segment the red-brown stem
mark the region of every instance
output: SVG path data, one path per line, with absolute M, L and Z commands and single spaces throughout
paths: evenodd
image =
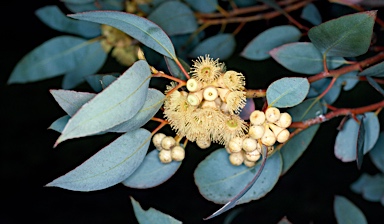
M 235 35 L 239 33 L 246 23 L 247 22 L 244 22 L 240 23 L 240 24 L 233 33 L 233 35 Z
M 163 127 L 167 124 L 168 124 L 168 121 L 164 120 L 160 118 L 153 117 L 151 120 L 155 121 L 160 122 L 159 126 L 154 130 L 151 132 L 152 137 L 154 134 L 155 134 Z
M 367 106 L 356 108 L 340 108 L 332 111 L 322 116 L 320 116 L 300 122 L 293 122 L 290 127 L 293 128 L 297 128 L 304 129 L 316 124 L 320 124 L 321 123 L 329 120 L 336 117 L 344 115 L 353 115 L 362 114 L 366 112 L 373 111 L 384 107 L 384 100 Z
M 246 92 L 246 98 L 258 98 L 265 97 L 266 95 L 266 90 L 264 89 L 255 89 L 257 90 L 251 89 L 247 89 Z
M 337 79 L 337 77 L 333 77 L 327 88 L 317 97 L 318 100 L 325 96 L 328 92 L 333 86 Z
M 174 59 L 176 63 L 183 73 L 186 78 L 189 79 L 190 79 L 190 78 L 189 74 L 185 71 L 184 67 L 181 65 L 180 61 L 176 58 Z
M 334 70 L 330 70 L 327 74 L 326 72 L 322 72 L 316 75 L 307 78 L 310 83 L 317 81 L 326 77 L 330 77 L 339 76 L 347 73 L 353 71 L 358 71 L 364 68 L 371 66 L 371 65 L 381 61 L 384 60 L 384 52 L 381 52 L 376 55 L 366 59 L 357 63 Z
M 382 79 L 374 78 L 375 81 L 379 84 L 384 84 L 384 80 Z M 367 78 L 365 76 L 362 76 L 358 77 L 360 81 L 367 81 Z
M 185 85 L 186 82 L 185 81 L 172 76 L 166 74 L 162 72 L 158 72 L 158 73 L 151 75 L 154 77 L 161 77 L 166 78 L 179 83 L 179 84 L 182 83 Z

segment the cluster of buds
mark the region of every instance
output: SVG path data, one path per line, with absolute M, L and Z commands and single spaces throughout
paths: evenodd
M 292 119 L 288 112 L 280 113 L 279 109 L 274 107 L 269 107 L 265 112 L 257 110 L 253 111 L 250 116 L 250 125 L 248 133 L 245 137 L 237 137 L 230 140 L 226 148 L 230 154 L 229 159 L 232 164 L 237 166 L 243 164 L 249 167 L 254 166 L 256 162 L 261 156 L 262 145 L 268 148 L 268 154 L 272 153 L 274 149 L 274 145 L 276 142 L 283 143 L 289 139 L 290 132 L 286 129 L 290 126 Z
M 159 155 L 158 153 L 159 158 L 162 163 L 169 163 L 173 161 L 182 161 L 185 157 L 185 151 L 183 147 L 176 141 L 174 137 L 170 136 L 166 136 L 165 134 L 161 133 L 157 133 L 153 136 L 152 141 L 155 147 L 159 150 Z
M 168 86 L 168 91 L 173 90 L 171 94 L 167 94 L 164 104 L 164 114 L 172 128 L 176 131 L 178 136 L 185 137 L 190 141 L 196 142 L 199 147 L 203 149 L 209 147 L 213 141 L 225 145 L 234 137 L 244 136 L 247 124 L 237 115 L 245 105 L 246 101 L 244 86 L 245 84 L 244 77 L 241 73 L 234 71 L 226 71 L 224 64 L 210 58 L 206 55 L 205 57 L 199 57 L 192 66 L 191 72 L 192 78 L 189 79 L 186 84 L 187 91 L 174 90 L 173 89 L 175 85 Z

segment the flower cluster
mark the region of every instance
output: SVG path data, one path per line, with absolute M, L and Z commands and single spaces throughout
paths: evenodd
M 257 110 L 253 111 L 250 116 L 250 125 L 247 136 L 241 137 L 236 137 L 230 140 L 227 149 L 228 153 L 230 154 L 229 159 L 233 165 L 241 165 L 243 162 L 246 166 L 250 167 L 254 166 L 256 162 L 260 157 L 262 145 L 265 145 L 268 149 L 268 155 L 273 151 L 275 142 L 283 143 L 288 140 L 290 133 L 286 128 L 290 126 L 292 119 L 288 112 L 280 113 L 279 109 L 274 107 L 269 107 L 265 112 Z
M 187 91 L 173 90 L 167 97 L 164 103 L 164 114 L 172 128 L 176 131 L 178 136 L 185 137 L 190 141 L 196 142 L 199 147 L 203 149 L 207 148 L 214 142 L 227 145 L 231 138 L 244 136 L 247 127 L 246 122 L 237 115 L 245 105 L 246 100 L 244 89 L 245 82 L 243 74 L 233 71 L 225 71 L 224 64 L 210 58 L 207 54 L 205 57 L 199 57 L 194 63 L 191 70 L 191 77 L 186 84 Z M 172 90 L 176 85 L 172 84 L 167 91 Z
M 185 151 L 183 147 L 179 145 L 175 138 L 166 135 L 162 133 L 156 133 L 153 137 L 152 141 L 155 147 L 160 151 L 158 155 L 161 162 L 164 163 L 169 163 L 173 161 L 182 161 L 185 157 Z

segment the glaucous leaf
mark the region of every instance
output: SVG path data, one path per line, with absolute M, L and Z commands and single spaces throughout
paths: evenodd
M 166 34 L 159 26 L 152 22 L 142 17 L 133 14 L 129 14 L 124 12 L 110 11 L 94 11 L 92 12 L 87 12 L 69 15 L 69 17 L 81 20 L 89 21 L 108 25 L 112 26 L 122 31 L 136 39 L 148 47 L 153 49 L 161 54 L 171 58 L 175 58 L 176 57 L 174 48 L 172 43 L 169 38 Z
M 368 76 L 366 76 L 367 80 L 371 86 L 375 88 L 378 92 L 384 96 L 384 91 L 381 87 L 372 77 Z
M 56 101 L 60 106 L 69 116 L 73 116 L 82 106 L 96 96 L 96 94 L 92 93 L 84 92 L 80 92 L 68 90 L 50 90 L 50 92 Z
M 318 25 L 321 24 L 322 20 L 322 18 L 318 10 L 314 4 L 312 3 L 308 3 L 303 9 L 301 14 L 301 18 L 302 18 L 308 21 L 314 25 Z
M 190 53 L 190 57 L 194 57 L 195 58 L 209 54 L 211 58 L 215 58 L 214 59 L 218 58 L 221 60 L 225 60 L 229 58 L 233 53 L 235 49 L 236 45 L 235 37 L 231 34 L 226 34 L 220 33 L 222 34 L 217 34 L 206 39 L 196 46 Z
M 250 116 L 250 115 L 255 109 L 255 104 L 253 99 L 251 98 L 247 98 L 246 100 L 246 104 L 242 110 L 241 111 L 239 115 L 243 120 L 249 120 Z
M 83 62 L 75 68 L 65 74 L 62 83 L 62 89 L 71 89 L 81 83 L 85 81 L 85 76 L 89 75 L 94 74 L 103 66 L 107 58 L 107 53 L 103 50 L 99 41 L 96 41 L 88 47 L 90 48 L 88 53 L 83 60 Z
M 242 7 L 252 6 L 258 3 L 258 0 L 234 0 L 234 3 L 237 5 L 235 6 Z
M 93 0 L 60 0 L 63 2 L 68 3 L 78 4 L 82 4 L 91 3 L 95 1 Z
M 67 123 L 70 118 L 70 116 L 69 115 L 65 115 L 61 117 L 56 120 L 50 125 L 48 129 L 54 130 L 60 133 L 62 132 Z
M 357 76 L 358 71 L 352 71 L 350 72 L 345 74 L 339 77 L 338 80 L 340 80 L 343 87 L 343 90 L 346 91 L 353 89 L 359 81 L 359 78 Z
M 218 7 L 218 0 L 185 0 L 193 9 L 199 12 L 204 13 L 210 13 L 216 11 L 216 10 Z
M 183 223 L 179 221 L 174 218 L 155 209 L 151 208 L 150 207 L 147 211 L 143 210 L 139 203 L 131 197 L 130 196 L 133 207 L 136 218 L 139 224 L 154 224 L 152 223 L 161 224 L 180 224 Z
M 357 144 L 356 149 L 356 160 L 358 169 L 360 169 L 362 165 L 364 153 L 365 134 L 365 125 L 363 124 L 364 120 L 364 117 L 361 117 L 358 130 Z
M 71 171 L 47 184 L 46 186 L 53 186 L 75 191 L 92 191 L 104 189 L 120 183 L 131 175 L 139 166 L 142 162 L 145 156 L 150 143 L 151 133 L 144 129 L 138 129 L 124 134 L 102 149 L 83 163 Z
M 121 74 L 116 73 L 113 73 L 109 74 L 102 74 L 88 75 L 84 77 L 87 82 L 92 88 L 95 92 L 100 92 L 105 88 L 111 83 L 117 79 L 120 75 Z
M 81 108 L 69 121 L 55 145 L 67 139 L 76 138 L 95 134 L 104 131 L 132 118 L 141 108 L 143 106 L 148 90 L 149 81 L 151 77 L 151 74 L 148 63 L 144 60 L 140 60 L 135 63 L 115 81 Z
M 379 137 L 375 145 L 369 153 L 371 160 L 380 171 L 384 173 L 384 132 L 379 133 Z
M 182 162 L 172 161 L 171 163 L 165 164 L 161 162 L 158 156 L 160 150 L 153 150 L 145 157 L 143 162 L 135 172 L 125 180 L 121 183 L 128 187 L 142 189 L 151 188 L 160 185 L 166 181 L 176 173 Z
M 310 89 L 308 94 L 307 97 L 310 98 L 318 96 L 325 91 L 331 82 L 332 78 L 323 78 L 325 79 L 318 80 L 310 84 Z M 340 94 L 343 83 L 341 79 L 337 79 L 336 81 L 328 92 L 324 95 L 322 99 L 328 104 L 332 104 L 336 101 Z
M 155 23 L 159 26 L 170 36 L 175 35 L 186 34 L 194 32 L 198 27 L 197 21 L 192 10 L 185 4 L 181 2 L 177 1 L 167 1 L 162 4 L 153 11 L 147 18 Z
M 169 71 L 171 74 L 173 76 L 180 79 L 185 80 L 186 80 L 186 77 L 174 60 L 167 57 L 164 57 L 165 60 Z M 179 61 L 187 73 L 188 72 L 190 71 L 190 67 L 185 61 L 180 58 L 178 58 Z
M 107 130 L 110 132 L 128 132 L 136 129 L 139 128 L 148 122 L 158 111 L 163 104 L 164 98 L 165 100 L 165 95 L 161 92 L 155 89 L 154 89 L 149 88 L 148 91 L 146 99 L 143 106 L 141 108 L 133 117 L 126 121 L 110 129 Z
M 95 37 L 101 34 L 100 26 L 101 25 L 85 21 L 77 21 L 69 18 L 60 10 L 58 6 L 54 5 L 50 5 L 40 8 L 35 11 L 36 16 L 44 23 L 51 28 L 63 32 L 65 32 L 81 36 L 87 38 Z
M 286 173 L 305 151 L 315 135 L 317 131 L 321 124 L 316 124 L 302 131 L 289 140 L 284 144 L 280 150 L 283 162 L 282 174 Z M 314 118 L 318 116 L 322 116 L 323 112 L 321 103 L 314 98 L 303 101 L 301 104 L 287 110 L 287 111 L 292 117 L 292 121 L 295 122 L 304 121 L 308 119 Z
M 250 168 L 243 165 L 239 166 L 235 166 L 230 163 L 228 158 L 228 154 L 224 148 L 221 148 L 213 152 L 200 163 L 194 172 L 195 182 L 198 187 L 201 194 L 208 200 L 221 204 L 227 203 L 230 200 L 246 186 L 252 179 L 260 167 L 260 163 L 254 167 Z M 268 158 L 263 171 L 253 186 L 237 203 L 240 204 L 259 199 L 269 192 L 275 185 L 281 173 L 282 163 L 281 157 L 279 151 Z
M 364 173 L 351 185 L 351 190 L 356 193 L 361 194 L 363 198 L 369 201 L 376 202 L 380 202 L 384 207 L 384 175 L 381 173 L 372 176 L 368 174 Z
M 350 224 L 354 223 L 359 224 L 367 224 L 367 221 L 362 211 L 351 202 L 349 200 L 342 196 L 335 196 L 334 205 L 334 210 L 336 219 L 338 224 Z
M 357 75 L 360 76 L 369 76 L 380 77 L 384 77 L 384 62 L 381 62 L 364 70 Z
M 362 12 L 344 16 L 328 21 L 310 29 L 308 35 L 313 44 L 320 50 L 322 54 L 329 56 L 354 57 L 364 54 L 369 48 L 377 11 L 365 11 L 367 12 Z
M 342 130 L 338 133 L 335 141 L 334 152 L 336 157 L 342 161 L 345 162 L 355 161 L 357 156 L 356 153 L 356 149 L 358 134 L 359 126 L 354 119 L 350 119 L 345 122 Z M 364 114 L 365 117 L 363 122 L 365 127 L 364 154 L 365 154 L 371 150 L 375 144 L 378 138 L 379 134 L 380 126 L 379 121 L 374 112 L 368 112 Z M 361 115 L 356 116 L 361 120 Z
M 289 70 L 294 72 L 311 75 L 319 73 L 324 71 L 323 58 L 321 53 L 312 43 L 306 42 L 297 42 L 283 45 L 274 49 L 269 52 L 272 57 L 280 64 Z M 339 57 L 326 57 L 328 69 L 334 69 L 342 65 L 347 62 L 343 58 Z
M 84 39 L 70 36 L 59 36 L 49 40 L 40 45 L 24 56 L 17 64 L 12 72 L 8 81 L 8 84 L 15 83 L 23 83 L 41 80 L 57 76 L 72 70 L 79 66 L 90 52 L 92 43 Z
M 269 107 L 270 106 L 278 107 L 279 108 L 292 107 L 300 103 L 304 100 L 308 93 L 310 85 L 306 78 L 294 77 L 290 78 L 282 78 L 273 82 L 272 84 L 267 87 L 266 96 Z
M 295 42 L 299 40 L 301 36 L 301 32 L 296 27 L 289 25 L 284 25 L 280 26 L 276 26 L 272 28 L 266 30 L 258 35 L 253 39 L 247 45 L 242 52 L 241 56 L 251 60 L 262 60 L 266 59 L 270 57 L 269 51 L 277 47 L 288 43 Z
M 84 2 L 80 4 L 75 2 L 76 1 L 68 1 L 64 2 L 65 6 L 71 11 L 77 13 L 77 12 L 81 12 L 97 10 L 108 10 L 121 11 L 123 10 L 125 6 L 124 4 L 124 0 L 98 0 L 96 3 L 95 1 L 89 2 Z

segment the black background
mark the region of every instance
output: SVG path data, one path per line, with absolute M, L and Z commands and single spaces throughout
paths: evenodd
M 47 27 L 34 16 L 34 11 L 42 6 L 61 3 L 54 1 L 9 1 L 1 4 L 1 43 L 0 110 L 1 192 L 0 223 L 136 223 L 130 201 L 130 196 L 134 197 L 145 209 L 152 207 L 171 215 L 186 223 L 224 223 L 230 212 L 208 221 L 201 220 L 216 210 L 221 206 L 205 200 L 199 193 L 193 181 L 193 171 L 199 162 L 213 150 L 205 151 L 197 149 L 191 144 L 186 158 L 178 172 L 167 182 L 153 189 L 141 190 L 127 188 L 120 184 L 107 189 L 88 193 L 70 191 L 58 188 L 49 188 L 43 186 L 74 168 L 115 138 L 115 134 L 67 141 L 53 149 L 54 143 L 59 134 L 46 128 L 56 119 L 65 114 L 50 95 L 49 89 L 59 89 L 62 77 L 26 84 L 17 84 L 7 85 L 6 82 L 14 66 L 25 54 L 52 37 L 63 34 Z M 335 194 L 345 196 L 362 210 L 370 223 L 383 223 L 384 209 L 380 203 L 369 202 L 349 190 L 350 184 L 358 178 L 363 171 L 372 174 L 379 172 L 366 155 L 361 172 L 357 170 L 355 163 L 343 163 L 334 156 L 333 147 L 340 118 L 336 118 L 323 124 L 308 149 L 295 165 L 279 181 L 273 190 L 265 198 L 234 208 L 232 214 L 237 213 L 232 223 L 277 223 L 284 215 L 293 223 L 334 223 L 333 202 Z M 293 75 L 271 60 L 252 62 L 238 56 L 233 56 L 227 63 L 227 67 L 245 73 L 248 79 L 247 88 L 266 88 L 268 84 L 280 77 Z M 379 101 L 383 98 L 366 83 L 359 83 L 353 91 L 343 92 L 334 105 L 340 107 L 358 107 Z M 238 44 L 237 55 L 249 40 L 268 27 L 286 23 L 284 17 L 267 21 L 263 21 L 247 25 L 241 34 L 236 36 Z M 325 19 L 340 11 L 343 7 L 331 7 L 327 2 L 317 2 Z M 77 90 L 91 91 L 89 87 L 85 84 L 78 87 Z M 300 10 L 292 14 L 298 19 Z M 384 18 L 382 10 L 378 14 Z M 384 120 L 381 113 L 380 120 Z

